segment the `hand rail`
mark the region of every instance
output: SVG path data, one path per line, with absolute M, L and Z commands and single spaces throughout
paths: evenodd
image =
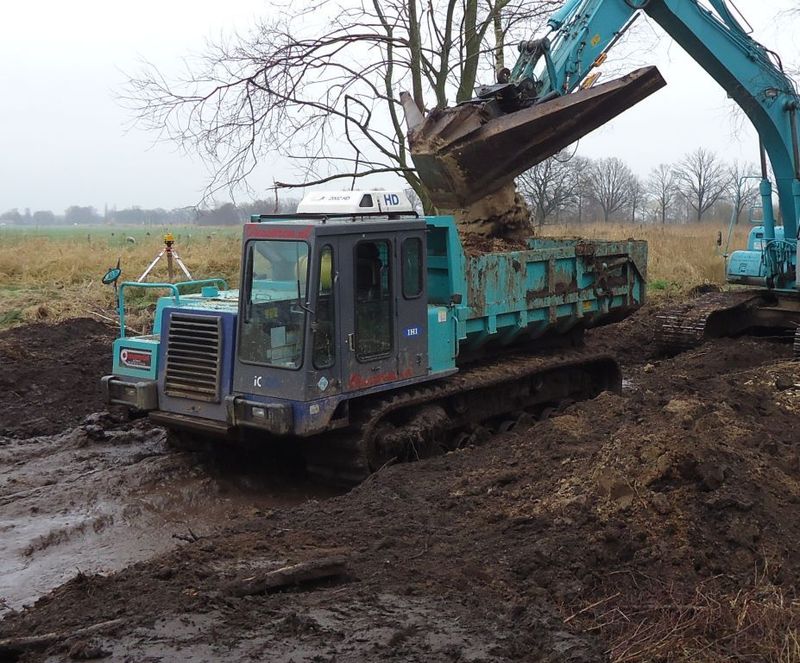
M 154 289 L 158 288 L 171 290 L 176 305 L 180 306 L 180 292 L 181 288 L 192 286 L 218 284 L 222 286 L 222 289 L 227 289 L 227 280 L 220 278 L 211 278 L 207 279 L 195 280 L 171 283 L 158 282 L 152 283 L 142 282 L 124 282 L 119 285 L 118 296 L 118 311 L 120 326 L 120 338 L 125 338 L 125 316 L 124 293 L 125 288 L 130 287 L 136 287 L 148 289 Z

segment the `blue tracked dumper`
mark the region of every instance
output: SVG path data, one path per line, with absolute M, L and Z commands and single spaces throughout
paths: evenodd
M 453 217 L 417 218 L 415 214 L 387 213 L 360 215 L 303 214 L 281 217 L 255 217 L 244 228 L 241 288 L 229 289 L 219 280 L 173 284 L 121 284 L 120 312 L 123 317 L 125 292 L 133 286 L 169 289 L 158 301 L 152 335 L 119 337 L 114 344 L 113 374 L 102 379 L 108 402 L 147 412 L 151 419 L 167 428 L 172 438 L 184 442 L 202 438 L 297 439 L 313 473 L 337 482 L 356 482 L 393 459 L 413 459 L 462 444 L 478 427 L 496 425 L 526 411 L 535 415 L 566 401 L 588 398 L 621 385 L 620 371 L 613 358 L 588 355 L 577 349 L 584 329 L 621 319 L 642 305 L 645 294 L 646 243 L 639 241 L 592 241 L 569 239 L 535 239 L 501 252 L 465 253 Z

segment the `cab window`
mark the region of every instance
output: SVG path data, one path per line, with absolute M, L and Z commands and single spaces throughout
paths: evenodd
M 299 369 L 302 364 L 306 313 L 305 309 L 309 245 L 301 241 L 267 240 L 256 240 L 248 243 L 245 272 L 242 316 L 240 328 L 239 357 L 242 361 L 289 369 Z
M 392 308 L 391 245 L 388 240 L 359 241 L 355 249 L 355 352 L 358 360 L 369 360 L 389 353 L 392 348 Z
M 314 310 L 313 335 L 313 366 L 317 369 L 330 368 L 335 362 L 335 318 L 334 285 L 334 259 L 333 250 L 330 245 L 324 245 L 320 252 L 317 272 L 319 277 L 316 299 Z
M 420 296 L 423 290 L 422 253 L 422 242 L 420 238 L 410 237 L 403 240 L 401 247 L 402 285 L 403 298 L 412 299 Z

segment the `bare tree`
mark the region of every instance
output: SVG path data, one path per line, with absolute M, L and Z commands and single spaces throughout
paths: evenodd
M 650 172 L 647 182 L 647 190 L 653 201 L 659 219 L 661 224 L 665 224 L 668 211 L 673 204 L 677 193 L 677 185 L 675 172 L 672 166 L 665 164 L 660 164 Z
M 574 201 L 577 195 L 580 184 L 580 172 L 586 167 L 586 159 L 563 151 L 562 152 L 538 164 L 517 178 L 517 188 L 532 207 L 536 225 L 540 228 L 551 215 Z
M 576 188 L 573 209 L 576 222 L 580 224 L 583 222 L 588 207 L 593 203 L 592 192 L 592 188 L 589 174 L 592 169 L 592 160 L 587 157 L 582 157 L 580 168 L 576 168 Z
M 696 214 L 696 220 L 701 221 L 704 215 L 726 191 L 728 184 L 728 176 L 724 165 L 720 163 L 715 154 L 700 147 L 685 156 L 676 169 L 676 178 L 679 188 Z
M 636 223 L 637 212 L 644 208 L 646 204 L 648 194 L 644 184 L 637 174 L 631 173 L 629 184 L 629 200 L 631 208 L 631 223 Z
M 630 185 L 633 175 L 629 167 L 620 159 L 616 157 L 598 159 L 592 163 L 587 172 L 587 177 L 592 197 L 601 208 L 605 222 L 609 221 L 610 217 L 630 202 Z
M 740 220 L 741 214 L 744 210 L 752 207 L 758 198 L 758 180 L 753 177 L 759 177 L 757 168 L 754 164 L 735 161 L 728 166 L 728 174 L 727 193 L 730 199 L 736 223 Z
M 276 182 L 276 186 L 304 186 L 383 173 L 400 174 L 426 204 L 427 196 L 409 158 L 399 96 L 401 88 L 408 89 L 420 110 L 470 99 L 479 75 L 494 78 L 494 64 L 501 63 L 506 39 L 534 31 L 559 0 L 340 0 L 319 0 L 303 6 L 290 0 L 246 35 L 210 44 L 203 55 L 188 65 L 185 77 L 170 81 L 151 65 L 130 80 L 124 99 L 141 125 L 191 152 L 198 152 L 213 164 L 213 176 L 206 190 L 207 197 L 220 189 L 237 190 L 266 156 L 281 155 L 299 168 L 298 182 Z

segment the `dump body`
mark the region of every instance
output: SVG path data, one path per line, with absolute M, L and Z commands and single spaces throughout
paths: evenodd
M 602 242 L 573 239 L 536 239 L 500 250 L 465 252 L 453 217 L 349 217 L 340 219 L 311 215 L 264 219 L 245 227 L 241 289 L 234 291 L 207 285 L 200 294 L 184 294 L 180 285 L 164 284 L 174 292 L 159 301 L 153 333 L 145 337 L 120 337 L 114 345 L 114 374 L 104 379 L 109 401 L 149 411 L 153 419 L 169 426 L 225 434 L 252 428 L 276 435 L 306 436 L 348 425 L 364 398 L 446 378 L 487 357 L 502 358 L 512 350 L 538 351 L 553 340 L 574 340 L 577 331 L 624 317 L 643 303 L 646 256 L 645 242 Z
M 456 364 L 506 350 L 511 346 L 546 338 L 550 340 L 587 328 L 619 320 L 630 314 L 644 302 L 646 273 L 647 247 L 644 241 L 601 241 L 570 238 L 535 238 L 512 250 L 466 253 L 451 217 L 430 217 L 428 221 L 428 298 L 432 308 L 450 304 L 455 325 Z M 431 357 L 436 358 L 435 346 L 431 346 Z

